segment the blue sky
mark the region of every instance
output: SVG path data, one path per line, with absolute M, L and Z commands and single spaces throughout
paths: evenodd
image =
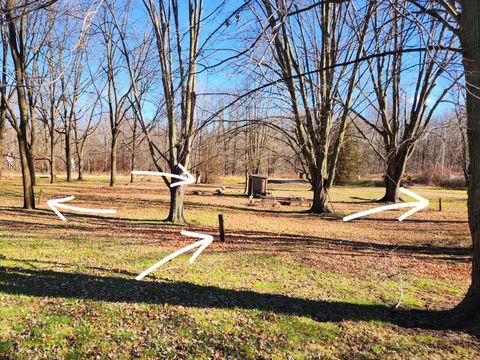
M 249 31 L 252 27 L 250 14 L 246 11 L 239 15 L 238 20 L 235 16 L 228 26 L 222 26 L 220 31 L 209 40 L 200 59 L 199 64 L 211 65 L 235 53 L 232 49 L 241 50 L 250 42 L 246 39 L 250 36 Z M 197 77 L 197 92 L 200 98 L 202 93 L 223 92 L 227 93 L 244 91 L 248 88 L 256 87 L 257 80 L 248 78 L 242 63 L 246 58 L 242 58 L 225 66 L 216 67 L 207 71 L 201 71 L 202 65 L 196 70 L 200 72 Z M 224 24 L 225 18 L 242 4 L 244 0 L 229 0 L 218 10 L 218 5 L 224 3 L 219 1 L 205 1 L 203 14 L 205 19 L 202 24 L 202 28 L 200 46 L 204 45 L 205 40 L 219 25 Z M 151 27 L 150 21 L 144 7 L 142 0 L 133 0 L 129 26 L 136 32 L 142 32 Z M 416 75 L 416 69 L 414 68 L 404 75 L 404 84 L 407 94 L 411 94 L 408 99 L 411 104 L 413 97 Z M 152 91 L 149 102 L 144 103 L 144 111 L 148 117 L 152 117 L 155 112 L 156 102 L 161 95 L 160 91 Z M 232 97 L 224 96 L 204 96 L 197 102 L 202 107 L 210 101 L 218 102 L 221 98 L 224 103 L 228 103 Z M 182 25 L 184 30 L 188 29 L 187 2 L 188 1 L 179 1 L 181 21 L 185 21 Z M 437 87 L 432 95 L 431 102 L 443 91 L 442 83 L 447 84 L 447 80 L 442 80 Z M 453 109 L 451 104 L 442 104 L 437 111 L 438 116 Z M 125 71 L 124 75 L 120 76 L 120 81 L 124 86 L 128 86 L 128 77 Z M 95 55 L 91 56 L 93 62 L 102 60 L 100 52 L 96 60 Z M 152 54 L 154 61 L 159 56 L 154 50 Z M 408 55 L 415 62 L 416 54 Z M 158 90 L 162 86 L 158 79 Z

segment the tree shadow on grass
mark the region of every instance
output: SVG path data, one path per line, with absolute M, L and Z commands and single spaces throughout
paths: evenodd
M 295 246 L 301 249 L 306 246 L 318 246 L 329 249 L 334 248 L 356 251 L 356 252 L 367 251 L 393 252 L 410 256 L 421 255 L 441 255 L 462 257 L 463 260 L 469 261 L 473 251 L 471 246 L 460 247 L 462 246 L 453 247 L 423 244 L 424 245 L 408 244 L 384 243 L 379 243 L 348 239 L 339 239 L 324 237 L 307 236 L 303 235 L 285 233 L 277 234 L 269 232 L 257 231 L 244 231 L 242 232 L 234 232 L 232 236 L 235 239 L 230 242 L 237 244 L 253 244 L 257 243 L 262 245 L 264 251 L 272 251 L 272 247 L 280 247 Z
M 334 247 L 358 252 L 365 251 L 395 252 L 397 254 L 403 254 L 411 256 L 421 255 L 448 256 L 457 256 L 458 260 L 469 261 L 472 253 L 472 246 L 459 246 L 455 247 L 434 245 L 424 244 L 404 244 L 368 242 L 350 239 L 337 239 L 325 237 L 319 237 L 285 233 L 278 233 L 262 231 L 233 231 L 227 232 L 227 243 L 235 244 L 238 251 L 238 245 L 245 245 L 245 250 L 250 250 L 252 244 L 262 244 L 263 250 L 269 252 L 279 248 L 294 246 L 316 245 L 329 248 Z M 179 229 L 183 228 L 185 224 L 175 224 L 161 220 L 152 220 L 105 217 L 99 217 L 91 215 L 68 214 L 74 219 L 96 219 L 95 223 L 81 223 L 75 224 L 61 222 L 53 213 L 51 223 L 0 219 L 0 230 L 17 230 L 34 231 L 41 237 L 44 230 L 98 231 L 102 230 L 109 231 L 113 229 L 121 232 L 122 236 L 129 236 L 133 234 L 142 235 L 146 238 L 154 239 L 159 238 L 158 227 L 162 228 L 162 239 L 166 240 L 163 235 L 179 235 Z M 210 233 L 216 236 L 212 229 L 196 226 L 191 231 Z M 429 240 L 430 235 L 426 234 L 425 240 Z M 143 245 L 137 238 L 137 245 Z M 17 235 L 9 234 L 10 239 Z M 232 252 L 233 248 L 225 251 Z M 23 234 L 18 238 L 24 238 Z
M 287 315 L 305 316 L 320 322 L 363 321 L 382 321 L 408 328 L 447 329 L 443 316 L 446 312 L 439 311 L 394 309 L 380 304 L 359 304 L 344 302 L 306 299 L 277 294 L 269 294 L 246 290 L 236 290 L 195 284 L 187 282 L 168 282 L 137 281 L 132 278 L 105 276 L 31 269 L 0 267 L 0 292 L 8 294 L 41 297 L 68 298 L 109 302 L 180 305 L 187 307 L 204 308 L 262 310 Z
M 246 203 L 244 206 L 238 205 L 212 204 L 198 202 L 186 201 L 185 206 L 187 208 L 196 208 L 213 210 L 221 212 L 223 210 L 237 211 L 241 211 L 253 213 L 263 213 L 268 214 L 272 216 L 283 216 L 287 217 L 293 214 L 303 214 L 307 215 L 318 216 L 318 214 L 313 214 L 309 212 L 308 208 L 292 210 L 286 210 L 282 208 L 276 210 L 272 209 L 271 204 L 273 204 L 273 200 L 269 201 L 264 207 L 258 207 L 248 206 Z M 270 208 L 267 208 L 268 205 Z
M 418 219 L 408 218 L 408 223 L 422 223 L 445 224 L 468 224 L 468 220 L 451 220 L 441 219 L 437 220 L 433 219 Z M 392 212 L 390 213 L 394 214 L 392 218 L 367 217 L 363 217 L 358 219 L 352 221 L 359 222 L 363 221 L 368 222 L 399 222 L 397 217 L 394 216 L 403 214 L 403 212 L 397 211 L 396 213 Z
M 128 229 L 134 226 L 140 227 L 143 226 L 160 226 L 166 228 L 176 229 L 185 226 L 186 224 L 173 223 L 169 221 L 161 219 L 134 219 L 123 217 L 104 216 L 85 214 L 79 214 L 62 211 L 62 214 L 67 218 L 67 222 L 63 222 L 52 211 L 40 210 L 26 210 L 19 208 L 6 209 L 0 207 L 0 211 L 29 216 L 31 219 L 43 221 L 28 221 L 8 219 L 9 220 L 0 219 L 0 229 L 8 229 L 12 230 L 25 229 L 31 230 L 52 229 L 64 229 L 84 231 L 91 230 L 93 226 L 97 230 L 102 229 L 117 229 L 121 228 Z M 72 224 L 76 219 L 77 223 Z M 48 223 L 44 220 L 50 220 Z
M 49 261 L 34 259 L 20 259 L 8 257 L 0 255 L 0 260 L 5 260 L 23 263 L 36 270 L 42 270 L 40 266 L 46 266 L 61 268 L 65 269 L 70 268 L 70 269 L 74 268 L 78 269 L 79 267 L 88 269 L 93 270 L 112 273 L 120 274 L 133 277 L 137 275 L 129 271 L 117 268 L 106 268 L 98 266 L 93 266 L 85 264 L 73 264 L 64 262 L 56 261 Z

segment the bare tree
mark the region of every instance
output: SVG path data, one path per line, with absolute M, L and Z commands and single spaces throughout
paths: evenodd
M 180 175 L 182 171 L 177 164 L 182 164 L 185 168 L 189 167 L 190 155 L 193 139 L 195 120 L 195 103 L 196 71 L 203 4 L 203 0 L 190 0 L 187 8 L 188 24 L 187 29 L 182 29 L 180 18 L 183 14 L 179 10 L 178 1 L 159 1 L 157 7 L 152 0 L 143 0 L 154 30 L 162 83 L 163 95 L 165 99 L 165 115 L 168 131 L 167 149 L 164 150 L 154 142 L 148 133 L 147 125 L 140 106 L 137 106 L 140 120 L 149 145 L 151 156 L 156 168 L 161 171 L 166 168 L 170 173 Z M 170 187 L 170 208 L 167 220 L 174 222 L 184 222 L 184 190 L 182 186 Z M 134 92 L 136 104 L 139 105 L 138 90 L 134 82 Z M 178 180 L 164 178 L 164 182 L 169 186 Z M 135 77 L 131 71 L 131 78 Z
M 458 86 L 456 90 L 454 98 L 455 108 L 453 116 L 451 118 L 451 123 L 453 123 L 453 127 L 456 127 L 456 133 L 458 133 L 460 142 L 459 147 L 455 151 L 459 156 L 459 161 L 461 165 L 465 181 L 468 187 L 470 180 L 470 171 L 468 151 L 467 129 L 466 118 L 466 106 L 465 108 L 466 99 L 465 98 L 466 94 L 463 86 Z
M 462 303 L 458 306 L 457 311 L 463 315 L 463 319 L 470 319 L 477 322 L 480 316 L 480 208 L 480 137 L 478 133 L 480 126 L 480 76 L 480 31 L 480 2 L 473 0 L 460 0 L 461 13 L 448 1 L 438 1 L 444 10 L 458 22 L 459 28 L 455 30 L 459 36 L 462 48 L 463 64 L 465 71 L 465 79 L 467 90 L 466 101 L 467 127 L 470 167 L 470 178 L 468 204 L 469 221 L 473 244 L 472 281 L 469 289 Z
M 45 51 L 44 62 L 46 69 L 45 81 L 46 85 L 39 90 L 41 95 L 37 108 L 40 115 L 39 118 L 47 128 L 49 137 L 49 154 L 48 159 L 50 166 L 50 182 L 55 183 L 57 179 L 56 158 L 55 148 L 59 138 L 56 133 L 59 132 L 59 124 L 62 100 L 58 80 L 65 71 L 63 61 L 65 55 L 67 34 L 65 22 L 50 12 L 46 18 L 50 23 L 56 25 L 55 31 L 49 32 L 45 46 Z
M 131 172 L 130 179 L 130 183 L 133 183 L 135 178 L 133 172 L 136 168 L 136 160 L 137 140 L 137 135 L 138 119 L 134 117 L 132 123 L 132 144 L 131 155 L 130 166 Z
M 311 212 L 318 213 L 330 212 L 327 191 L 332 184 L 339 152 L 346 126 L 348 111 L 357 79 L 359 66 L 357 62 L 353 67 L 343 66 L 336 67 L 337 63 L 361 56 L 361 50 L 368 28 L 368 20 L 372 13 L 374 1 L 369 2 L 362 15 L 348 16 L 349 12 L 355 12 L 355 5 L 350 2 L 343 3 L 323 2 L 314 6 L 306 6 L 310 11 L 303 11 L 297 7 L 291 9 L 285 1 L 262 0 L 261 10 L 265 16 L 257 15 L 267 25 L 260 31 L 271 34 L 267 38 L 268 43 L 272 48 L 272 58 L 277 67 L 272 71 L 280 76 L 290 102 L 293 125 L 293 134 L 289 136 L 291 142 L 301 151 L 303 164 L 308 171 L 314 194 Z M 335 100 L 341 92 L 346 105 L 338 118 L 334 116 L 337 109 Z M 304 76 L 307 71 L 318 67 L 323 70 Z M 338 120 L 338 135 L 335 137 L 333 132 L 335 120 Z M 344 41 L 348 33 L 351 37 L 351 41 Z
M 88 101 L 90 99 L 85 99 L 86 101 L 83 105 L 84 108 L 82 114 L 74 117 L 72 125 L 73 129 L 74 143 L 77 156 L 78 166 L 78 180 L 84 180 L 84 155 L 87 141 L 91 135 L 95 133 L 95 131 L 99 125 L 100 114 L 102 113 L 101 106 L 101 100 L 99 97 L 95 97 L 92 102 Z
M 117 153 L 118 139 L 121 131 L 121 127 L 127 118 L 126 115 L 130 108 L 130 102 L 128 101 L 132 88 L 131 84 L 124 86 L 121 85 L 121 77 L 125 75 L 123 71 L 123 64 L 125 60 L 121 53 L 120 42 L 122 37 L 125 37 L 130 4 L 129 0 L 121 10 L 115 7 L 116 2 L 107 2 L 103 10 L 103 16 L 99 28 L 101 32 L 105 53 L 106 64 L 104 64 L 104 70 L 107 80 L 107 97 L 106 97 L 111 135 L 110 164 L 110 186 L 114 186 L 116 181 L 117 161 Z
M 1 160 L 3 156 L 4 142 L 4 138 L 6 129 L 7 103 L 6 105 L 7 93 L 7 70 L 8 48 L 8 44 L 5 31 L 6 31 L 4 24 L 2 23 L 0 26 L 2 45 L 1 49 L 2 49 L 1 57 L 2 65 L 2 73 L 1 80 L 3 85 L 0 88 L 1 97 L 0 102 L 0 179 L 2 176 L 2 167 L 3 161 Z
M 132 56 L 132 62 L 134 65 L 133 80 L 136 96 L 131 96 L 130 102 L 133 115 L 130 126 L 132 131 L 131 142 L 130 171 L 132 172 L 136 169 L 137 151 L 138 146 L 145 140 L 145 137 L 141 138 L 143 134 L 139 131 L 138 126 L 143 120 L 143 112 L 141 109 L 145 99 L 156 79 L 155 78 L 146 64 L 148 60 L 151 43 L 151 37 L 146 35 L 138 48 L 137 53 Z M 131 172 L 130 178 L 130 182 L 133 183 L 136 176 Z M 131 66 L 130 60 L 128 65 Z M 138 105 L 136 101 L 138 101 L 140 105 Z
M 372 85 L 363 90 L 364 100 L 376 115 L 371 119 L 359 112 L 355 114 L 377 133 L 383 141 L 383 149 L 374 149 L 384 160 L 386 165 L 385 174 L 385 196 L 379 201 L 396 202 L 399 198 L 399 188 L 408 160 L 413 153 L 415 146 L 427 129 L 437 109 L 457 81 L 449 76 L 443 76 L 457 60 L 456 53 L 448 50 L 454 43 L 454 39 L 448 32 L 447 28 L 428 17 L 422 23 L 427 32 L 426 36 L 423 29 L 418 29 L 406 18 L 399 15 L 396 9 L 407 2 L 401 0 L 394 0 L 394 6 L 379 7 L 372 18 L 373 37 L 368 46 L 374 48 L 377 53 L 383 53 L 390 49 L 394 50 L 391 55 L 366 60 L 366 64 L 370 76 L 368 80 Z M 400 50 L 415 44 L 422 35 L 426 37 L 425 45 L 433 50 L 412 54 L 403 54 Z M 414 83 L 413 94 L 408 93 Z
M 418 0 L 407 0 L 419 11 L 430 16 L 446 27 L 460 39 L 466 89 L 466 106 L 468 149 L 468 155 L 470 163 L 470 180 L 468 194 L 468 214 L 473 250 L 471 283 L 467 293 L 463 300 L 456 308 L 453 313 L 454 321 L 473 324 L 478 324 L 480 317 L 480 191 L 480 138 L 478 134 L 480 127 L 480 75 L 480 25 L 480 2 L 476 0 L 431 0 L 426 3 Z M 413 12 L 408 12 L 407 16 L 414 17 Z M 420 21 L 417 26 L 421 26 Z
M 61 132 L 64 136 L 65 154 L 65 159 L 67 174 L 67 181 L 72 181 L 73 161 L 74 149 L 77 155 L 78 163 L 79 179 L 81 180 L 81 166 L 83 166 L 83 147 L 88 136 L 90 136 L 94 127 L 94 121 L 96 118 L 95 110 L 100 99 L 96 91 L 91 92 L 92 83 L 97 75 L 85 71 L 88 67 L 87 52 L 85 49 L 77 52 L 69 68 L 68 73 L 60 79 L 61 95 L 61 108 L 60 115 L 63 125 Z M 80 124 L 86 115 L 85 130 L 81 136 Z
M 27 85 L 26 74 L 28 59 L 26 58 L 27 50 L 25 47 L 27 42 L 26 33 L 28 10 L 27 6 L 15 11 L 14 0 L 6 0 L 6 2 L 2 3 L 4 19 L 8 29 L 8 41 L 14 69 L 15 86 L 18 106 L 18 118 L 16 113 L 9 105 L 4 93 L 1 94 L 9 111 L 9 120 L 17 135 L 22 173 L 24 200 L 24 208 L 29 209 L 35 209 L 34 184 L 32 180 L 34 174 L 29 163 L 31 159 L 31 146 L 28 134 L 32 124 L 29 110 L 28 95 L 26 89 Z

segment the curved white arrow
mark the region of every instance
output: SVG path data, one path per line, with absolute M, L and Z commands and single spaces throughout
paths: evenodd
M 193 243 L 176 251 L 170 255 L 164 258 L 160 261 L 149 268 L 136 277 L 136 280 L 140 280 L 153 271 L 162 265 L 180 255 L 188 251 L 198 247 L 194 254 L 190 257 L 189 263 L 192 264 L 202 251 L 212 243 L 213 237 L 210 235 L 201 234 L 187 231 L 181 231 L 181 235 L 194 237 L 202 239 L 202 240 Z
M 384 211 L 389 210 L 409 207 L 413 207 L 412 209 L 406 212 L 397 219 L 400 221 L 402 221 L 414 213 L 428 206 L 430 201 L 418 195 L 413 192 L 402 187 L 398 189 L 403 193 L 419 201 L 416 202 L 410 202 L 397 204 L 393 204 L 379 207 L 357 213 L 344 217 L 342 221 L 349 221 L 353 219 Z
M 47 204 L 59 217 L 62 221 L 66 221 L 66 219 L 63 215 L 57 208 L 61 208 L 79 212 L 87 213 L 116 214 L 116 210 L 111 210 L 93 209 L 83 208 L 71 206 L 63 204 L 65 202 L 73 200 L 75 196 L 70 196 L 65 198 L 48 200 Z
M 185 169 L 183 165 L 179 163 L 178 166 L 183 172 L 185 176 L 168 173 L 163 172 L 147 171 L 132 171 L 131 173 L 135 175 L 156 175 L 174 178 L 182 180 L 182 181 L 177 182 L 170 184 L 170 187 L 174 187 L 178 186 L 191 184 L 195 182 L 195 179 L 190 172 L 186 169 Z

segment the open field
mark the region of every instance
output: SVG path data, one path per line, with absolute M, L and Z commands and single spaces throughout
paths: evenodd
M 367 201 L 382 196 L 383 188 L 336 187 L 330 195 L 336 215 L 314 216 L 303 212 L 307 207 L 279 206 L 257 200 L 249 206 L 240 179 L 226 179 L 227 196 L 211 196 L 217 186 L 188 186 L 186 201 L 186 215 L 191 224 L 180 226 L 162 222 L 168 211 L 168 192 L 163 182 L 139 177 L 132 186 L 124 176 L 115 188 L 108 188 L 107 178 L 98 176 L 83 182 L 48 184 L 48 179 L 40 179 L 36 194 L 43 188 L 43 199 L 37 211 L 20 210 L 22 198 L 20 177 L 0 179 L 0 358 L 152 358 L 364 358 L 435 359 L 454 358 L 471 359 L 480 357 L 480 343 L 473 334 L 438 328 L 439 311 L 451 308 L 461 300 L 469 284 L 470 268 L 470 239 L 467 222 L 465 192 L 413 187 L 414 191 L 430 200 L 432 205 L 400 223 L 396 220 L 402 211 L 390 211 L 345 223 L 341 216 L 378 206 Z M 180 256 L 139 282 L 134 277 L 168 254 L 196 240 L 179 235 L 181 229 L 215 235 L 215 240 L 191 266 L 188 262 L 189 255 Z M 118 210 L 116 216 L 92 216 L 64 212 L 68 222 L 62 222 L 46 205 L 46 200 L 71 195 L 77 197 L 71 204 L 84 207 Z M 275 185 L 273 195 L 311 197 L 308 186 L 299 184 Z M 224 213 L 227 242 L 218 242 L 217 216 Z M 443 198 L 443 211 L 438 211 L 438 197 Z M 192 195 L 193 190 L 205 191 L 205 195 Z

